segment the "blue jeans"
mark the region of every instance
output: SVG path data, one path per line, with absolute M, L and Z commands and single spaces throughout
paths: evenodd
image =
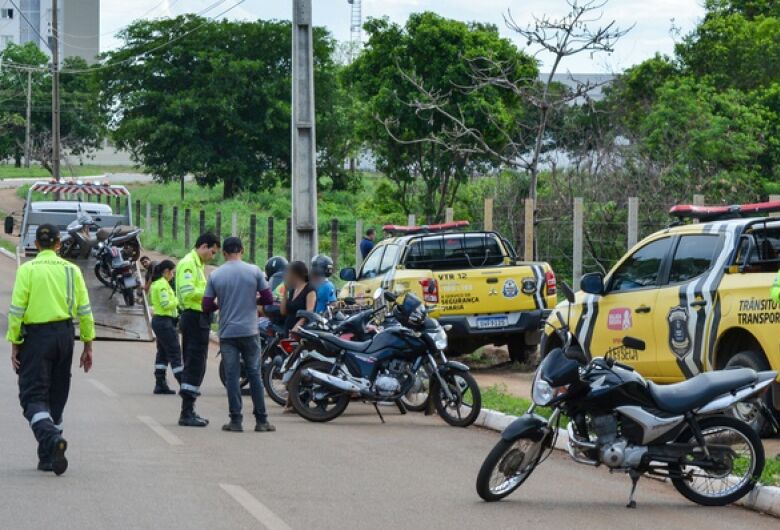
M 232 421 L 241 422 L 243 418 L 242 413 L 242 398 L 240 386 L 241 364 L 240 362 L 243 358 L 246 375 L 249 381 L 253 406 L 253 413 L 258 423 L 267 423 L 267 414 L 265 405 L 262 380 L 260 374 L 260 350 L 257 336 L 250 337 L 220 338 L 220 349 L 225 363 L 226 381 L 230 416 Z

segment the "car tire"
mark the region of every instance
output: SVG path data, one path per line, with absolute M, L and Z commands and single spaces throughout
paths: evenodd
M 535 352 L 537 345 L 531 346 L 527 345 L 522 337 L 513 337 L 508 341 L 507 346 L 510 360 L 522 364 L 526 363 L 531 357 L 531 355 Z
M 741 408 L 735 408 L 730 410 L 728 414 L 747 423 L 761 436 L 768 436 L 772 435 L 771 426 L 758 409 L 750 410 L 742 404 Z M 771 369 L 762 354 L 748 350 L 737 353 L 730 358 L 723 369 L 746 368 L 750 368 L 756 371 L 762 371 Z M 771 411 L 773 410 L 772 403 L 772 396 L 771 391 L 765 394 L 762 398 Z

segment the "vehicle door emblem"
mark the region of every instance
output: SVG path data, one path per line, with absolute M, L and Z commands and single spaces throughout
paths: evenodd
M 689 313 L 687 307 L 681 306 L 672 307 L 667 318 L 669 329 L 669 345 L 674 354 L 682 360 L 691 350 L 692 344 L 688 328 Z

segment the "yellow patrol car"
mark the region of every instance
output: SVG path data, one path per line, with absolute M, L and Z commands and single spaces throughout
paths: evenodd
M 373 291 L 379 287 L 400 293 L 413 292 L 434 308 L 433 314 L 442 324 L 452 326 L 448 332 L 451 355 L 468 353 L 485 344 L 507 345 L 512 359 L 523 361 L 537 349 L 541 336 L 539 326 L 556 302 L 556 278 L 550 266 L 542 262 L 524 262 L 518 259 L 511 244 L 496 232 L 482 231 L 456 231 L 469 225 L 465 220 L 441 225 L 411 226 L 386 225 L 383 230 L 390 236 L 379 242 L 357 270 L 353 268 L 342 269 L 339 277 L 347 282 L 339 294 L 340 299 L 353 298 L 361 305 L 370 304 Z
M 726 207 L 676 206 L 671 213 L 679 219 L 678 224 L 647 237 L 628 252 L 606 276 L 597 272 L 583 276 L 571 313 L 572 328 L 583 351 L 592 357 L 608 356 L 634 367 L 644 376 L 656 382 L 670 383 L 689 378 L 703 371 L 743 366 L 761 370 L 780 370 L 780 307 L 769 295 L 780 264 L 780 219 L 754 216 L 780 210 L 780 202 Z M 746 405 L 738 412 L 758 429 L 766 422 L 756 406 Z M 541 348 L 542 356 L 556 347 L 559 339 L 547 326 Z M 767 398 L 770 407 L 780 412 L 780 383 L 776 382 Z M 640 351 L 625 347 L 621 341 L 626 335 L 645 341 L 646 350 Z M 564 316 L 569 312 L 565 301 L 559 308 Z M 548 322 L 555 327 L 557 319 Z

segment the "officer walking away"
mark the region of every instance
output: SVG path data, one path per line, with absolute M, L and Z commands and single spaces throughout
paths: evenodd
M 374 247 L 374 241 L 376 237 L 376 232 L 374 228 L 369 228 L 366 232 L 360 244 L 359 248 L 363 259 L 365 259 Z
M 337 300 L 335 287 L 329 278 L 331 277 L 334 271 L 333 261 L 328 255 L 317 255 L 311 260 L 310 275 L 310 284 L 316 291 L 316 299 L 315 312 L 319 314 L 325 313 Z
M 169 388 L 166 377 L 167 367 L 171 366 L 173 375 L 181 386 L 182 356 L 177 332 L 178 312 L 176 294 L 170 283 L 174 275 L 175 265 L 172 260 L 165 260 L 156 265 L 151 280 L 149 299 L 153 309 L 152 326 L 156 337 L 157 349 L 154 372 L 156 383 L 153 393 L 158 394 L 171 395 L 176 393 Z
M 43 224 L 36 231 L 36 246 L 39 252 L 35 259 L 21 265 L 17 271 L 8 318 L 7 340 L 12 343 L 12 366 L 18 374 L 19 396 L 24 415 L 29 422 L 38 443 L 39 470 L 63 474 L 69 466 L 65 454 L 67 443 L 62 434 L 63 412 L 69 395 L 74 339 L 73 319 L 78 318 L 81 340 L 85 343 L 79 364 L 87 373 L 92 367 L 92 342 L 95 336 L 94 321 L 83 276 L 77 267 L 56 255 L 60 245 L 59 229 L 51 224 Z
M 242 261 L 244 248 L 239 237 L 227 237 L 222 247 L 225 263 L 209 276 L 203 301 L 203 312 L 210 313 L 219 310 L 219 327 L 220 349 L 225 365 L 230 421 L 221 428 L 226 432 L 243 432 L 242 397 L 239 382 L 242 358 L 250 386 L 257 432 L 276 431 L 275 427 L 268 422 L 260 373 L 260 351 L 257 324 L 257 306 L 273 303 L 273 294 L 265 277 L 258 267 Z
M 212 233 L 206 232 L 198 237 L 194 249 L 181 260 L 176 268 L 175 278 L 177 298 L 181 309 L 180 326 L 182 337 L 183 368 L 180 390 L 182 406 L 179 422 L 180 426 L 203 427 L 208 426 L 208 420 L 195 413 L 195 402 L 200 393 L 200 386 L 205 375 L 208 351 L 211 315 L 202 312 L 202 301 L 206 286 L 205 264 L 213 260 L 220 247 L 219 239 Z

